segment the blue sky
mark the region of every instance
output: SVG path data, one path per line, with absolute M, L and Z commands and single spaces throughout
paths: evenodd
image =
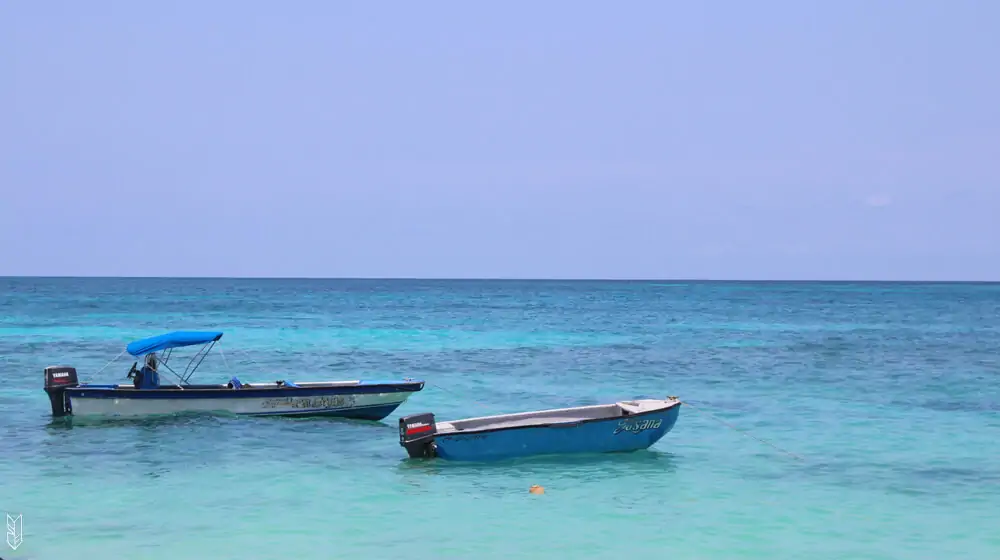
M 824 279 L 1000 279 L 1000 3 L 988 1 L 692 2 L 238 2 L 4 2 L 0 8 L 0 275 Z

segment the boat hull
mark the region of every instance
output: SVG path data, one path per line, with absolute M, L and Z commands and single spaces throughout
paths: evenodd
M 506 428 L 466 433 L 437 433 L 434 437 L 435 455 L 443 459 L 453 461 L 491 461 L 537 455 L 623 452 L 647 449 L 661 439 L 674 427 L 679 415 L 680 403 L 664 409 L 623 417 L 587 420 L 579 422 Z
M 327 416 L 380 421 L 397 409 L 408 397 L 422 388 L 422 384 L 423 383 L 357 385 L 352 387 L 256 389 L 227 390 L 223 389 L 140 390 L 105 387 L 84 386 L 65 390 L 72 417 L 99 417 L 128 418 L 195 413 L 224 414 L 258 416 Z

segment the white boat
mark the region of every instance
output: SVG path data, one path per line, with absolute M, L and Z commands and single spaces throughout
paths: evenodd
M 424 382 L 420 380 L 362 380 L 303 382 L 279 381 L 259 383 L 245 383 L 234 377 L 226 384 L 195 385 L 188 382 L 210 350 L 222 338 L 223 332 L 177 331 L 133 342 L 122 352 L 144 360 L 143 368 L 137 369 L 138 362 L 134 363 L 128 374 L 131 383 L 110 385 L 80 384 L 75 367 L 51 366 L 45 369 L 45 390 L 49 396 L 54 417 L 137 417 L 191 413 L 213 413 L 264 416 L 330 416 L 371 420 L 381 420 L 390 414 L 412 394 L 423 389 Z M 171 349 L 195 345 L 203 346 L 180 374 L 169 365 Z M 160 383 L 160 374 L 164 370 L 178 378 L 178 383 Z

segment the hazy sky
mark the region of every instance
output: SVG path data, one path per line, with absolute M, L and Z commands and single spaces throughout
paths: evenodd
M 947 1 L 561 2 L 130 1 L 0 2 L 0 275 L 39 275 L 662 278 L 1000 279 L 1000 1 Z

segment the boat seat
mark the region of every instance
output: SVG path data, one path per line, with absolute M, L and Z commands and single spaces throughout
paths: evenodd
M 639 413 L 643 411 L 642 407 L 637 405 L 633 403 L 624 402 L 617 403 L 619 407 L 622 411 L 622 415 L 626 416 Z

